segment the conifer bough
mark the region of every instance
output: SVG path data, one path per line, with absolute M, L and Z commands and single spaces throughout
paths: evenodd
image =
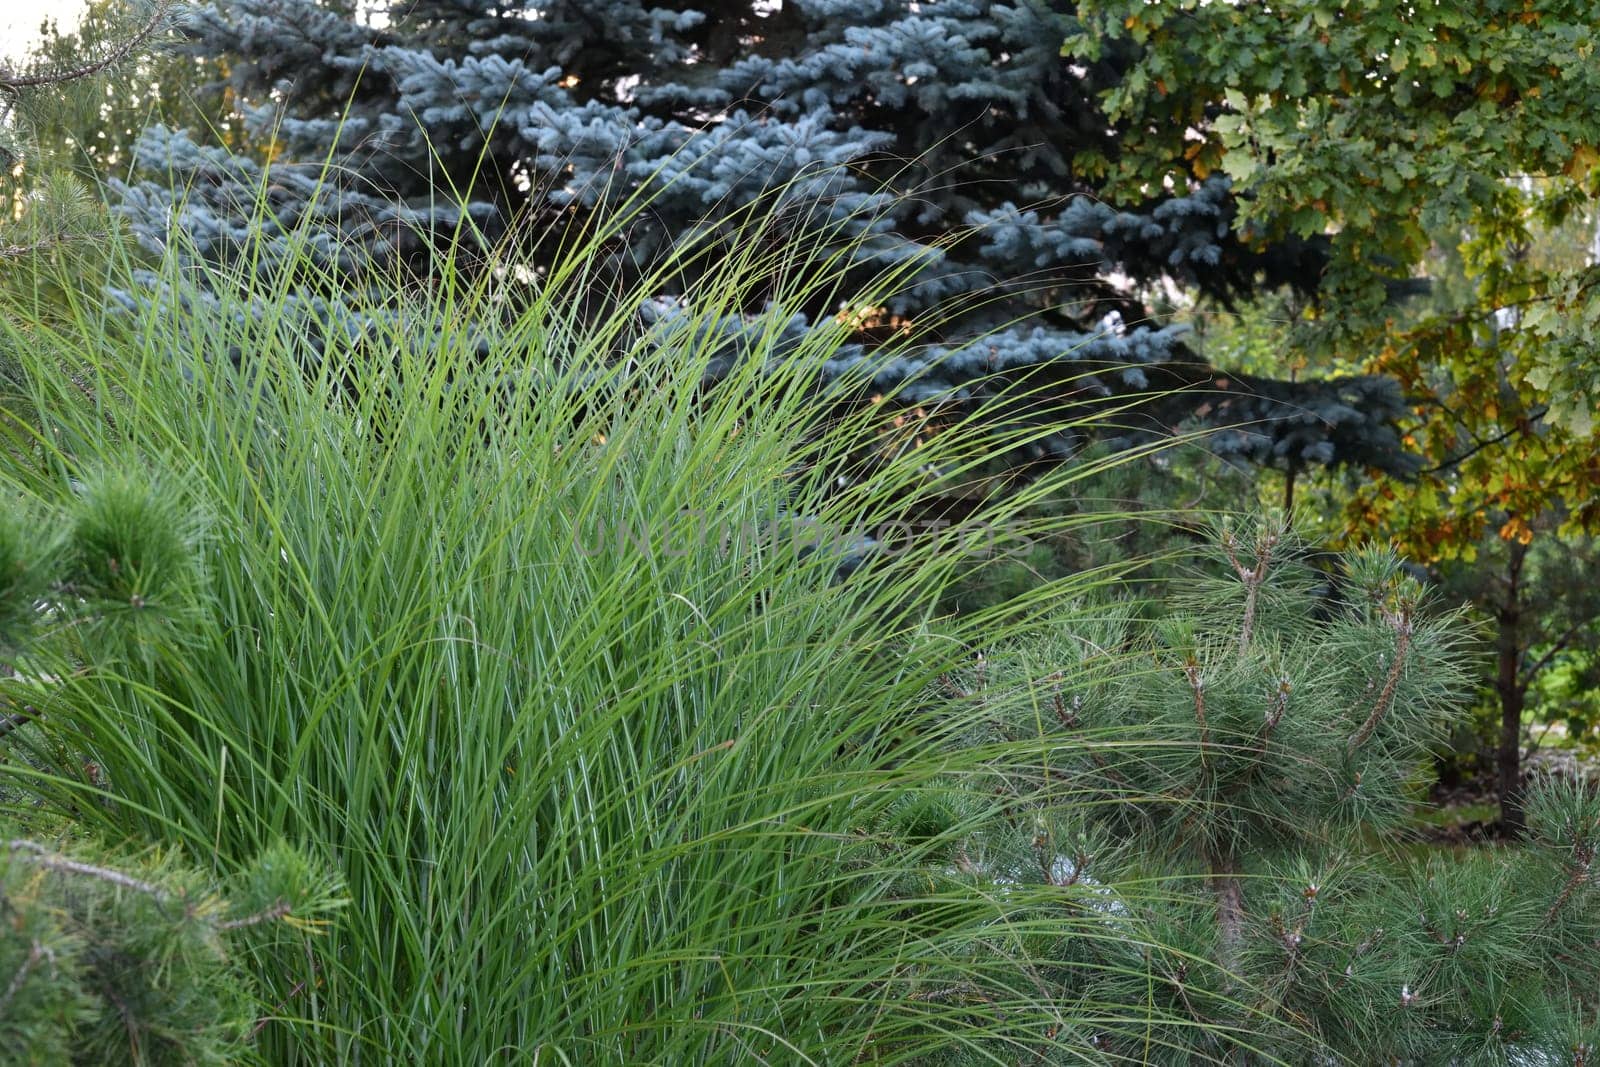
M 1393 381 L 1361 375 L 1299 384 L 1217 372 L 1186 349 L 1180 328 L 1158 324 L 1128 286 L 1168 281 L 1225 301 L 1280 283 L 1314 291 L 1326 258 L 1323 239 L 1289 238 L 1263 246 L 1237 231 L 1230 183 L 1219 174 L 1134 203 L 1111 200 L 1101 179 L 1120 132 L 1097 102 L 1130 62 L 1127 47 L 1091 64 L 1062 59 L 1059 44 L 1079 29 L 1072 10 L 1031 3 L 912 0 L 716 0 L 673 11 L 642 0 L 395 2 L 366 22 L 348 5 L 302 0 L 224 0 L 195 6 L 186 22 L 195 54 L 224 58 L 251 130 L 277 147 L 271 170 L 171 129 L 150 129 L 140 148 L 147 180 L 117 187 L 123 212 L 151 248 L 167 248 L 181 232 L 203 258 L 269 274 L 307 247 L 346 268 L 403 269 L 427 279 L 432 256 L 468 230 L 489 242 L 520 236 L 520 275 L 539 285 L 583 220 L 631 210 L 632 222 L 608 244 L 605 289 L 646 273 L 683 240 L 737 239 L 729 217 L 771 195 L 784 222 L 772 241 L 834 245 L 852 288 L 885 268 L 914 263 L 913 278 L 882 306 L 841 309 L 858 319 L 867 348 L 907 324 L 939 324 L 932 342 L 875 369 L 875 393 L 912 406 L 942 401 L 981 411 L 997 425 L 1034 425 L 1049 431 L 1011 456 L 1015 462 L 1055 462 L 1082 447 L 1085 412 L 1112 413 L 1110 438 L 1129 442 L 1195 417 L 1221 429 L 1215 448 L 1291 469 L 1348 464 L 1405 474 L 1415 466 L 1394 427 L 1407 411 Z M 841 313 L 836 297 L 781 309 L 803 330 Z M 680 261 L 658 287 L 672 297 L 695 287 Z M 763 301 L 754 293 L 724 326 L 735 335 Z

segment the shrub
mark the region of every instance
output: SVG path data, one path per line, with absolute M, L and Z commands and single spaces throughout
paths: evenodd
M 1283 526 L 1265 523 L 1245 532 L 1222 532 L 1216 553 L 1225 578 L 1198 578 L 1156 621 L 1140 622 L 1121 604 L 1090 618 L 1080 610 L 994 658 L 981 679 L 969 673 L 950 682 L 963 703 L 990 708 L 983 745 L 1043 746 L 1040 763 L 1022 776 L 1008 768 L 991 787 L 1016 798 L 1009 815 L 959 847 L 966 875 L 981 884 L 1028 884 L 1058 893 L 1018 927 L 1048 928 L 1056 916 L 1098 916 L 1105 934 L 1076 945 L 1077 968 L 1040 972 L 1042 983 L 1073 989 L 1074 1003 L 1120 1005 L 1121 1013 L 1080 1035 L 1110 1059 L 1149 1062 L 1582 1063 L 1596 1047 L 1594 990 L 1600 987 L 1600 900 L 1591 873 L 1600 838 L 1600 792 L 1593 783 L 1546 784 L 1533 794 L 1533 838 L 1526 847 L 1417 855 L 1401 834 L 1439 729 L 1462 705 L 1469 664 L 1461 616 L 1433 611 L 1391 554 L 1371 550 L 1347 554 L 1331 581 L 1306 567 Z M 1132 1004 L 1149 1005 L 1146 1026 L 1123 1025 Z
M 233 1064 L 250 1058 L 250 1041 L 263 1010 L 229 946 L 290 922 L 303 926 L 336 903 L 329 886 L 298 853 L 281 846 L 267 850 L 224 897 L 202 872 L 176 863 L 171 856 L 109 859 L 79 843 L 65 852 L 0 831 L 0 1042 L 7 1063 L 40 1065 L 179 1064 Z

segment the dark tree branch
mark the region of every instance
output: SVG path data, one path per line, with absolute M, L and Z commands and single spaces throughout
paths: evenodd
M 1521 674 L 1520 684 L 1525 690 L 1537 675 L 1554 657 L 1567 648 L 1574 637 L 1591 624 L 1593 620 L 1583 620 L 1568 627 L 1542 655 L 1531 664 L 1525 666 Z
M 3 739 L 16 730 L 34 720 L 38 714 L 37 709 L 30 705 L 23 705 L 19 711 L 7 713 L 0 716 L 0 739 Z
M 141 28 L 114 48 L 105 56 L 93 62 L 72 69 L 51 71 L 30 75 L 20 74 L 8 68 L 0 68 L 0 89 L 15 91 L 21 89 L 56 85 L 101 73 L 125 59 L 142 46 L 160 30 L 170 11 L 170 0 L 162 0 L 155 8 L 151 16 Z
M 1436 473 L 1453 467 L 1479 452 L 1502 442 L 1518 434 L 1527 432 L 1531 425 L 1544 417 L 1548 411 L 1548 405 L 1544 405 L 1530 412 L 1523 424 L 1510 428 L 1491 438 L 1479 441 L 1465 451 L 1438 464 L 1418 471 L 1419 474 Z

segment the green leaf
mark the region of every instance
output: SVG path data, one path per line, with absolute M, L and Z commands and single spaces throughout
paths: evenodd
M 1592 434 L 1595 428 L 1593 406 L 1587 402 L 1587 397 L 1583 397 L 1578 404 L 1573 405 L 1570 417 L 1567 420 L 1567 428 L 1576 436 L 1586 438 Z
M 1257 173 L 1257 163 L 1252 153 L 1242 148 L 1230 148 L 1223 155 L 1223 169 L 1236 182 L 1242 185 L 1248 183 Z
M 1541 336 L 1551 335 L 1558 320 L 1553 308 L 1548 301 L 1540 301 L 1532 304 L 1524 310 L 1521 322 L 1522 327 L 1532 333 Z

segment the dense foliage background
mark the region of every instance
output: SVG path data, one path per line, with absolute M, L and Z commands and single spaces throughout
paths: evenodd
M 730 2 L 665 9 L 640 0 L 580 0 L 550 4 L 404 3 L 355 13 L 311 0 L 200 4 L 189 19 L 192 54 L 227 59 L 228 83 L 254 138 L 272 141 L 273 175 L 165 125 L 147 130 L 140 154 L 158 180 L 115 187 L 135 231 L 153 249 L 181 229 L 207 258 L 231 260 L 260 223 L 266 231 L 251 269 L 269 269 L 292 231 L 355 240 L 375 271 L 398 263 L 426 278 L 430 257 L 466 219 L 486 243 L 512 238 L 529 284 L 540 284 L 561 244 L 550 236 L 644 195 L 650 202 L 601 260 L 617 279 L 642 277 L 677 241 L 738 232 L 729 220 L 762 195 L 782 189 L 771 240 L 830 245 L 852 284 L 894 263 L 914 265 L 911 275 L 882 306 L 842 308 L 822 301 L 779 308 L 797 331 L 843 310 L 857 319 L 867 342 L 933 316 L 939 333 L 878 373 L 873 386 L 907 403 L 983 408 L 990 418 L 1058 427 L 1015 459 L 1063 459 L 1083 442 L 1059 427 L 1115 398 L 1117 433 L 1155 431 L 1183 420 L 1208 396 L 1211 421 L 1252 426 L 1216 445 L 1282 463 L 1410 469 L 1395 427 L 1405 410 L 1392 380 L 1358 375 L 1290 384 L 1280 374 L 1222 382 L 1184 343 L 1182 330 L 1150 316 L 1150 286 L 1179 286 L 1231 303 L 1266 285 L 1314 291 L 1328 259 L 1325 238 L 1286 234 L 1265 244 L 1237 230 L 1238 203 L 1223 175 L 1188 184 L 1113 189 L 1101 175 L 1123 151 L 1121 123 L 1101 104 L 1135 56 L 1128 48 L 1084 63 L 1062 57 L 1060 43 L 1081 28 L 1071 4 Z M 681 266 L 654 287 L 673 298 L 694 285 Z M 760 311 L 772 295 L 753 292 L 737 315 Z
M 19 834 L 0 850 L 0 1026 L 34 1063 L 57 1059 L 482 1062 L 512 1047 L 542 1062 L 1279 1062 L 1593 1062 L 1600 804 L 1589 770 L 1600 724 L 1600 480 L 1594 324 L 1600 320 L 1600 129 L 1595 12 L 1575 0 L 1408 7 L 1371 0 L 1148 4 L 1139 0 L 549 0 L 224 0 L 180 5 L 100 0 L 0 70 L 0 373 L 7 525 L 0 529 L 0 793 Z M 106 960 L 157 964 L 148 989 Z

